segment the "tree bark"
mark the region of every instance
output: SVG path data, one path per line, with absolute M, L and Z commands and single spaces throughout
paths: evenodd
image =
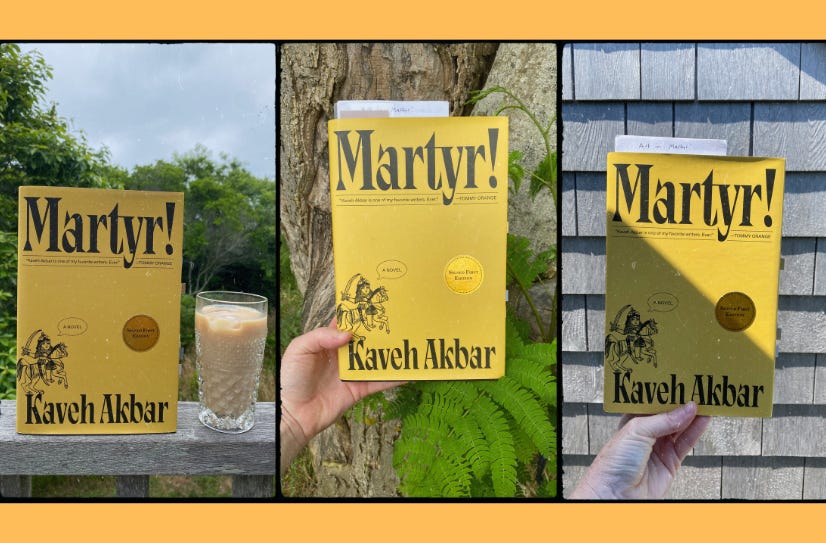
M 482 89 L 498 45 L 485 43 L 456 44 L 426 43 L 364 43 L 326 44 L 289 44 L 281 47 L 281 75 L 280 208 L 281 228 L 291 253 L 292 269 L 300 290 L 304 293 L 303 326 L 305 331 L 329 323 L 334 313 L 334 293 L 326 121 L 332 117 L 335 101 L 349 99 L 448 100 L 454 116 L 466 113 L 464 105 L 470 91 Z M 397 485 L 392 465 L 392 444 L 398 430 L 398 421 L 370 424 L 350 416 L 344 418 L 313 440 L 310 447 L 316 476 L 316 496 L 393 496 Z

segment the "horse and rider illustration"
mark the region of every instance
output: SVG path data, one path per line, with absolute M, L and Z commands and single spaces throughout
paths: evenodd
M 354 340 L 363 340 L 365 337 L 364 333 L 377 329 L 390 333 L 389 322 L 384 305 L 389 299 L 386 288 L 382 286 L 373 289 L 368 280 L 361 274 L 355 274 L 350 278 L 341 294 L 341 300 L 336 309 L 336 317 L 339 329 L 351 331 Z
M 657 355 L 652 336 L 658 333 L 657 322 L 653 318 L 641 323 L 641 315 L 630 305 L 625 305 L 620 309 L 610 327 L 605 340 L 605 359 L 614 371 L 631 372 L 634 368 L 628 366 L 629 361 L 635 364 L 647 363 L 657 367 Z M 622 316 L 625 315 L 624 325 L 621 330 L 619 323 L 623 321 Z
M 30 393 L 40 397 L 45 391 L 38 387 L 38 383 L 44 386 L 50 386 L 55 383 L 65 388 L 69 386 L 63 358 L 68 357 L 68 350 L 64 342 L 52 346 L 51 339 L 43 330 L 38 329 L 30 335 L 26 343 L 21 350 L 21 357 L 17 362 L 17 380 L 24 393 Z M 33 341 L 36 345 L 32 351 Z

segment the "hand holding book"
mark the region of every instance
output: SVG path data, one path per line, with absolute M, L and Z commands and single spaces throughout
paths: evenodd
M 620 427 L 609 442 L 602 449 L 570 497 L 572 499 L 594 499 L 601 500 L 624 499 L 662 499 L 675 478 L 682 461 L 708 426 L 711 417 L 697 415 L 697 406 L 693 401 L 674 410 L 650 416 L 623 416 Z
M 285 470 L 301 449 L 315 436 L 334 422 L 359 400 L 371 394 L 403 384 L 402 382 L 352 381 L 341 381 L 338 373 L 337 350 L 350 341 L 351 332 L 337 330 L 334 319 L 328 327 L 315 329 L 296 338 L 290 343 L 285 351 L 280 364 L 281 404 L 280 440 L 281 446 L 281 469 Z

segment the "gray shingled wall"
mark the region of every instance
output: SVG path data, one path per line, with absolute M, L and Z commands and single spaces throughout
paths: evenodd
M 787 159 L 782 248 L 786 268 L 781 272 L 778 324 L 781 333 L 775 379 L 773 419 L 714 418 L 710 427 L 687 460 L 668 496 L 674 499 L 826 499 L 826 231 L 826 44 L 796 43 L 577 43 L 564 46 L 562 71 L 563 177 L 561 241 L 562 275 L 563 483 L 566 496 L 616 427 L 619 418 L 602 411 L 602 338 L 604 333 L 605 197 L 605 162 L 616 135 L 626 134 L 727 139 L 729 155 L 781 156 Z

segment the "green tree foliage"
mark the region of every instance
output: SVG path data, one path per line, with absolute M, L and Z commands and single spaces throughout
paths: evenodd
M 51 185 L 93 187 L 109 186 L 100 174 L 107 159 L 107 150 L 94 151 L 87 143 L 84 137 L 71 134 L 66 121 L 57 115 L 56 105 L 43 105 L 47 80 L 51 79 L 51 70 L 37 51 L 22 54 L 17 44 L 0 44 L 0 231 L 16 231 L 17 188 L 22 185 Z
M 123 179 L 124 188 L 136 190 L 160 190 L 184 192 L 184 208 L 185 214 L 183 279 L 190 294 L 207 289 L 222 288 L 260 293 L 275 300 L 275 258 L 276 250 L 274 181 L 254 177 L 238 162 L 223 156 L 219 162 L 212 159 L 208 150 L 202 146 L 197 146 L 191 152 L 175 156 L 171 162 L 160 160 L 151 165 L 138 166 Z

